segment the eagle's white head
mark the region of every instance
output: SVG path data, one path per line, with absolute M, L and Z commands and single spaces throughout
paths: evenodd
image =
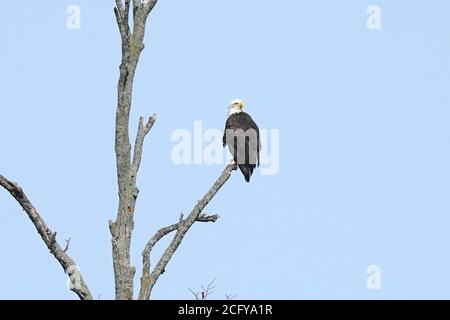
M 242 100 L 240 99 L 236 99 L 232 101 L 231 101 L 229 106 L 228 107 L 228 113 L 227 115 L 229 116 L 235 113 L 243 112 L 244 110 L 244 104 Z

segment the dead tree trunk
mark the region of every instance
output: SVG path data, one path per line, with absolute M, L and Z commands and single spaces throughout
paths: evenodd
M 130 8 L 130 0 L 125 0 L 124 5 L 121 0 L 116 0 L 116 6 L 114 10 L 121 37 L 122 51 L 122 60 L 120 66 L 120 74 L 117 87 L 117 99 L 115 145 L 119 199 L 118 210 L 116 220 L 109 223 L 112 239 L 112 250 L 115 281 L 115 293 L 116 299 L 129 300 L 133 298 L 133 280 L 135 272 L 135 267 L 131 266 L 130 257 L 130 245 L 134 222 L 133 218 L 137 196 L 139 191 L 136 185 L 136 180 L 142 155 L 142 149 L 144 138 L 151 128 L 156 119 L 156 115 L 151 116 L 144 126 L 142 117 L 139 121 L 138 131 L 134 147 L 133 158 L 131 154 L 131 148 L 129 136 L 129 121 L 132 99 L 133 81 L 140 54 L 144 47 L 143 42 L 147 17 L 156 4 L 156 0 L 143 3 L 139 0 L 132 1 L 133 11 L 132 23 L 132 31 L 129 26 Z

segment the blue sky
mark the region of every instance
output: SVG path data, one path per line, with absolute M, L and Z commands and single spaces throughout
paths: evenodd
M 246 108 L 261 128 L 280 129 L 279 170 L 276 175 L 255 174 L 248 185 L 237 171 L 204 211 L 222 216 L 216 224 L 196 224 L 190 231 L 153 290 L 153 299 L 191 299 L 188 288 L 196 289 L 216 278 L 215 299 L 231 293 L 242 299 L 356 298 L 360 299 L 425 298 L 450 298 L 450 233 L 450 152 L 448 146 L 450 135 L 450 50 L 448 16 L 450 6 L 447 2 L 374 1 L 256 1 L 218 0 L 170 1 L 160 0 L 149 19 L 145 43 L 135 80 L 131 124 L 133 137 L 139 116 L 158 112 L 158 120 L 146 140 L 138 184 L 140 192 L 137 204 L 131 257 L 137 268 L 136 293 L 139 282 L 142 248 L 158 228 L 176 222 L 181 211 L 187 214 L 221 172 L 224 165 L 175 165 L 171 160 L 171 133 L 181 128 L 193 131 L 194 121 L 202 121 L 204 128 L 223 129 L 228 101 L 238 97 L 246 101 Z M 45 2 L 27 0 L 7 3 L 8 14 L 1 19 L 0 58 L 0 174 L 19 182 L 61 242 L 72 236 L 70 253 L 79 265 L 94 296 L 106 300 L 114 297 L 110 237 L 107 221 L 116 217 L 117 194 L 113 139 L 120 44 L 113 12 L 113 1 L 80 0 Z M 0 217 L 2 221 L 0 268 L 0 298 L 76 299 L 67 288 L 65 274 L 43 244 L 26 215 L 6 191 L 0 189 Z M 381 8 L 381 30 L 368 30 L 366 8 L 373 3 Z M 66 29 L 67 7 L 74 4 L 81 8 L 81 30 Z M 369 290 L 366 285 L 368 265 L 378 265 L 381 271 L 381 290 Z M 153 251 L 153 264 L 170 238 Z

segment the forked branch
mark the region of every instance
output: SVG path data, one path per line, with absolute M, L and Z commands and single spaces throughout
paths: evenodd
M 197 221 L 203 222 L 216 221 L 219 217 L 216 215 L 211 216 L 201 215 L 201 213 L 206 206 L 230 177 L 232 171 L 236 169 L 235 164 L 228 164 L 220 176 L 209 190 L 191 211 L 187 218 L 181 217 L 178 223 L 165 228 L 160 229 L 148 242 L 142 254 L 143 258 L 143 267 L 141 281 L 141 286 L 139 295 L 139 299 L 149 299 L 154 285 L 158 279 L 160 275 L 164 272 L 165 268 L 180 244 L 190 227 Z M 155 244 L 164 236 L 176 230 L 176 234 L 156 265 L 150 273 L 150 253 Z

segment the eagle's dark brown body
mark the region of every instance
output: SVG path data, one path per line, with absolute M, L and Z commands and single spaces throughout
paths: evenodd
M 230 151 L 234 160 L 243 174 L 248 183 L 252 174 L 256 166 L 259 166 L 260 136 L 258 127 L 251 117 L 247 113 L 243 112 L 232 113 L 227 119 L 225 126 L 225 131 L 223 137 L 223 146 L 228 145 Z

